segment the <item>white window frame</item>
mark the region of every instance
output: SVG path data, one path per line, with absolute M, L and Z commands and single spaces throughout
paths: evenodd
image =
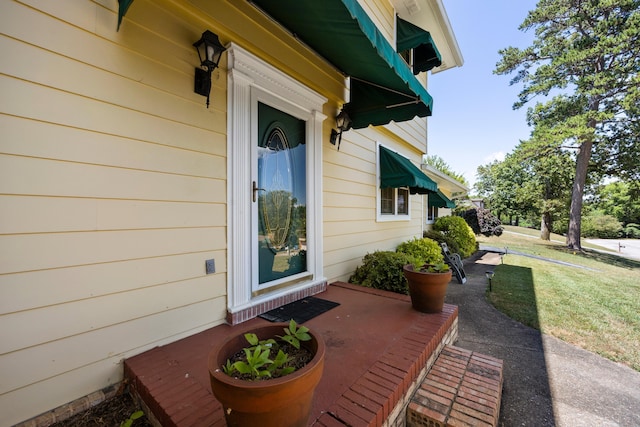
M 426 205 L 425 203 L 426 211 L 425 217 L 426 219 L 426 224 L 434 224 L 438 217 L 439 217 L 438 213 L 439 213 L 438 208 L 433 206 L 429 206 L 428 202 L 428 198 Z M 432 216 L 432 208 L 434 211 L 436 216 Z
M 380 174 L 380 146 L 383 146 L 395 152 L 396 151 L 378 142 L 376 146 L 376 218 L 377 222 L 406 221 L 411 221 L 411 197 L 408 187 L 393 188 L 393 201 L 394 209 L 393 214 L 386 213 L 382 214 L 382 190 L 380 186 L 381 179 Z M 406 191 L 407 199 L 407 214 L 398 214 L 398 195 L 399 191 Z

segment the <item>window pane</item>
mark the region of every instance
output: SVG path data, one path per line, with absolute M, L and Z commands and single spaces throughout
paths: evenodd
M 399 188 L 398 191 L 398 201 L 397 206 L 398 206 L 397 210 L 398 214 L 408 215 L 408 201 L 409 193 L 408 189 L 403 188 Z
M 385 188 L 380 190 L 381 192 L 381 214 L 394 214 L 394 207 L 395 203 L 394 198 L 394 188 Z

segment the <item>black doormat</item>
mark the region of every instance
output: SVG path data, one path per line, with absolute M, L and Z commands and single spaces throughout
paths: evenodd
M 339 305 L 339 303 L 314 297 L 307 297 L 302 299 L 264 313 L 258 316 L 264 319 L 274 322 L 288 322 L 293 319 L 299 324 L 309 320 Z

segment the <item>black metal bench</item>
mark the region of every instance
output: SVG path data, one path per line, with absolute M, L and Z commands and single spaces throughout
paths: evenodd
M 452 270 L 460 284 L 465 284 L 467 279 L 466 280 L 466 275 L 460 255 L 456 253 L 450 253 L 447 243 L 440 243 L 445 262 L 447 263 Z

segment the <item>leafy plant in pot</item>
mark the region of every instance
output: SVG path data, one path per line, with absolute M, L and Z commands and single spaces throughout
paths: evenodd
M 437 313 L 442 311 L 448 285 L 451 280 L 452 273 L 448 265 L 444 263 L 444 259 L 439 244 L 432 239 L 422 238 L 402 243 L 396 250 L 411 255 L 417 260 L 414 264 L 408 264 L 403 267 L 403 272 L 407 281 L 413 308 L 418 311 L 429 313 Z
M 240 333 L 217 345 L 211 351 L 208 362 L 211 386 L 214 395 L 223 406 L 227 425 L 231 427 L 251 426 L 278 427 L 302 427 L 307 425 L 315 389 L 322 375 L 324 363 L 325 345 L 321 337 L 303 326 L 299 326 L 292 320 L 288 323 L 271 324 Z M 295 355 L 301 350 L 309 352 L 308 361 L 301 363 Z

